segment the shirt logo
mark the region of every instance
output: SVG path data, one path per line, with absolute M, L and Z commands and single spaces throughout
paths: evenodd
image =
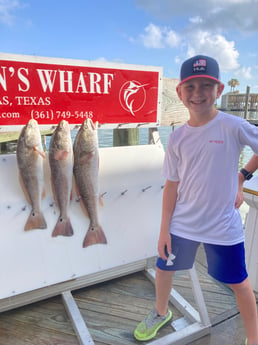
M 209 140 L 210 143 L 221 144 L 225 143 L 224 142 L 224 140 Z

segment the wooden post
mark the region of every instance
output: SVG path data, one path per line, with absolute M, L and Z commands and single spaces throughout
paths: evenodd
M 247 86 L 246 90 L 245 105 L 244 115 L 244 119 L 247 119 L 248 107 L 249 100 L 250 90 L 250 86 Z
M 122 129 L 114 129 L 113 132 L 113 146 L 125 146 L 138 145 L 139 141 L 139 129 L 137 128 L 124 128 Z

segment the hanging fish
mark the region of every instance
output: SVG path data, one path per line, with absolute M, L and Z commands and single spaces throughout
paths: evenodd
M 81 206 L 90 219 L 90 224 L 83 242 L 83 247 L 99 243 L 107 243 L 106 237 L 99 222 L 98 214 L 99 196 L 98 179 L 99 161 L 98 140 L 97 129 L 91 119 L 86 119 L 81 126 L 76 136 L 74 143 L 74 174 L 77 187 L 77 193 L 79 194 Z
M 41 200 L 44 195 L 44 177 L 43 166 L 45 155 L 43 150 L 41 137 L 39 127 L 37 121 L 32 118 L 22 130 L 17 143 L 17 153 L 16 153 L 21 185 L 27 200 L 31 205 L 32 209 L 24 228 L 24 230 L 41 229 L 48 228 L 43 214 L 41 210 Z
M 51 182 L 55 201 L 59 207 L 60 213 L 58 220 L 52 233 L 52 236 L 55 237 L 60 235 L 65 236 L 73 236 L 73 230 L 68 213 L 68 209 L 72 194 L 73 163 L 73 151 L 69 123 L 63 119 L 55 130 L 51 138 L 49 149 L 49 161 L 51 172 Z

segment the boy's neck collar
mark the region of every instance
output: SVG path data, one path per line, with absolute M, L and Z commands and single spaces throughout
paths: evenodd
M 215 109 L 214 110 L 209 116 L 205 115 L 204 116 L 197 114 L 190 114 L 190 118 L 187 123 L 188 123 L 189 126 L 194 127 L 200 127 L 207 124 L 207 123 L 211 121 L 217 116 L 219 110 Z

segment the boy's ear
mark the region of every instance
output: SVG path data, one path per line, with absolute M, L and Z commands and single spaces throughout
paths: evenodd
M 220 83 L 218 85 L 217 93 L 217 97 L 218 99 L 221 95 L 224 89 L 224 84 Z
M 177 94 L 180 100 L 182 100 L 181 95 L 181 87 L 179 86 L 177 86 L 176 89 Z

